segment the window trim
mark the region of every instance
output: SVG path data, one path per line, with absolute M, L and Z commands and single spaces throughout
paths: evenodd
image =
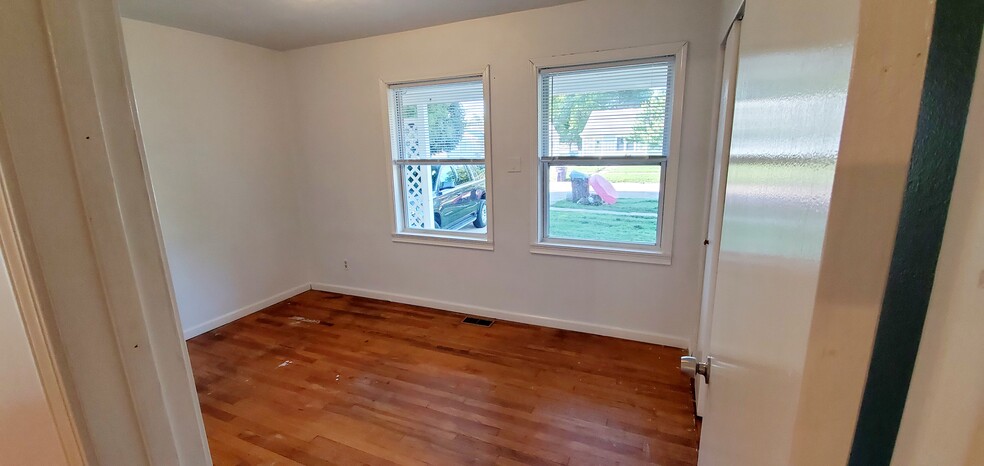
M 532 139 L 531 172 L 536 201 L 532 205 L 531 253 L 667 265 L 671 264 L 678 170 L 679 166 L 685 87 L 687 42 L 665 44 L 562 55 L 530 60 L 536 101 L 533 106 L 535 118 L 535 135 Z M 649 157 L 638 162 L 643 164 L 662 165 L 658 233 L 659 243 L 653 246 L 624 243 L 547 238 L 545 230 L 548 206 L 544 198 L 549 170 L 541 169 L 545 165 L 563 163 L 566 157 L 540 157 L 542 146 L 541 116 L 542 90 L 540 83 L 541 70 L 560 68 L 575 69 L 589 69 L 627 62 L 641 62 L 673 56 L 674 71 L 668 154 L 664 157 Z M 605 164 L 607 159 L 600 157 L 577 157 L 577 163 Z
M 494 223 L 492 154 L 491 148 L 490 67 L 486 65 L 478 70 L 446 73 L 410 79 L 380 79 L 379 84 L 382 106 L 383 126 L 386 133 L 384 140 L 386 171 L 389 180 L 387 184 L 389 192 L 388 200 L 391 223 L 391 238 L 393 242 L 455 247 L 484 250 L 493 250 L 493 227 Z M 405 214 L 403 210 L 403 192 L 402 173 L 397 173 L 408 163 L 397 160 L 394 151 L 399 144 L 397 134 L 391 128 L 390 108 L 393 103 L 392 89 L 422 85 L 475 81 L 482 81 L 484 105 L 484 133 L 485 156 L 480 163 L 477 159 L 441 159 L 442 164 L 458 161 L 462 164 L 485 164 L 485 180 L 486 204 L 488 217 L 485 234 L 452 231 L 413 229 L 405 228 Z

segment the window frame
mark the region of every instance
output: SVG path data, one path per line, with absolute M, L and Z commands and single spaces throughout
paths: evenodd
M 531 253 L 624 261 L 665 265 L 671 265 L 673 232 L 682 127 L 687 42 L 675 43 L 554 56 L 531 61 L 536 100 L 534 107 L 536 124 L 531 168 L 535 197 L 532 210 L 532 223 Z M 665 60 L 672 56 L 674 70 L 670 111 L 669 142 L 665 156 L 634 159 L 608 156 L 600 157 L 575 157 L 578 165 L 610 165 L 616 160 L 619 165 L 660 165 L 660 197 L 657 228 L 658 244 L 652 245 L 557 238 L 548 238 L 549 203 L 544 201 L 548 197 L 550 167 L 576 161 L 565 157 L 542 157 L 543 144 L 541 71 L 595 69 L 634 63 L 643 63 Z
M 487 65 L 479 71 L 469 71 L 408 79 L 381 79 L 379 83 L 382 105 L 385 136 L 386 169 L 389 179 L 387 184 L 389 191 L 389 208 L 392 228 L 391 237 L 394 242 L 456 247 L 486 250 L 493 250 L 493 225 L 494 219 L 491 142 L 490 75 L 490 69 Z M 435 160 L 421 159 L 419 163 L 409 163 L 399 158 L 399 136 L 393 129 L 394 122 L 390 110 L 395 102 L 393 90 L 400 88 L 471 81 L 482 82 L 484 109 L 484 159 L 439 159 Z M 485 234 L 445 230 L 431 230 L 406 227 L 405 212 L 405 191 L 402 170 L 407 165 L 439 166 L 444 165 L 485 165 L 485 203 L 488 214 Z

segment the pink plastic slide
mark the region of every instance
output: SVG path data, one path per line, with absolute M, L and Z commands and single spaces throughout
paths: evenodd
M 618 193 L 613 185 L 601 175 L 597 174 L 592 174 L 589 178 L 589 185 L 602 200 L 606 205 L 611 205 L 617 202 L 618 198 Z

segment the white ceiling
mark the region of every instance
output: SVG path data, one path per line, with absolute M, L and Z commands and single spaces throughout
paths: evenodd
M 124 17 L 170 26 L 278 50 L 285 50 L 414 29 L 470 19 L 573 2 L 578 0 L 119 0 L 121 12 Z

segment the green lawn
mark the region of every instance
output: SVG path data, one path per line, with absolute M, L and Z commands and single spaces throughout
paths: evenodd
M 658 183 L 660 179 L 660 166 L 642 166 L 638 165 L 624 166 L 594 166 L 586 165 L 584 166 L 570 166 L 568 169 L 568 174 L 572 171 L 578 171 L 587 175 L 598 173 L 605 177 L 609 182 L 616 183 Z
M 549 236 L 556 238 L 618 242 L 656 244 L 656 217 L 621 216 L 592 213 L 554 211 L 550 213 Z
M 614 205 L 580 205 L 568 200 L 563 200 L 553 203 L 551 207 L 580 209 L 591 210 L 599 210 L 620 212 L 639 213 L 648 213 L 653 214 L 658 213 L 658 199 L 621 198 Z
M 603 169 L 599 173 L 612 183 L 659 183 L 660 177 L 660 166 L 615 166 Z
M 590 206 L 578 205 L 566 200 L 556 202 L 550 207 L 558 207 L 576 209 L 581 211 L 559 211 L 551 210 L 549 217 L 549 236 L 556 238 L 651 244 L 655 244 L 657 235 L 657 218 L 650 216 L 616 215 L 591 211 L 607 211 L 628 213 L 658 213 L 658 199 L 622 199 L 613 205 Z
M 554 238 L 651 244 L 655 244 L 657 233 L 657 218 L 653 216 L 637 216 L 632 213 L 654 214 L 658 213 L 659 201 L 655 199 L 622 198 L 612 205 L 579 205 L 568 200 L 563 200 L 553 203 L 551 207 L 580 210 L 576 212 L 551 210 L 549 217 L 549 236 Z M 587 174 L 599 173 L 612 183 L 658 183 L 660 178 L 660 166 L 578 166 L 569 168 Z M 618 215 L 599 213 L 600 211 L 617 212 L 626 215 Z

